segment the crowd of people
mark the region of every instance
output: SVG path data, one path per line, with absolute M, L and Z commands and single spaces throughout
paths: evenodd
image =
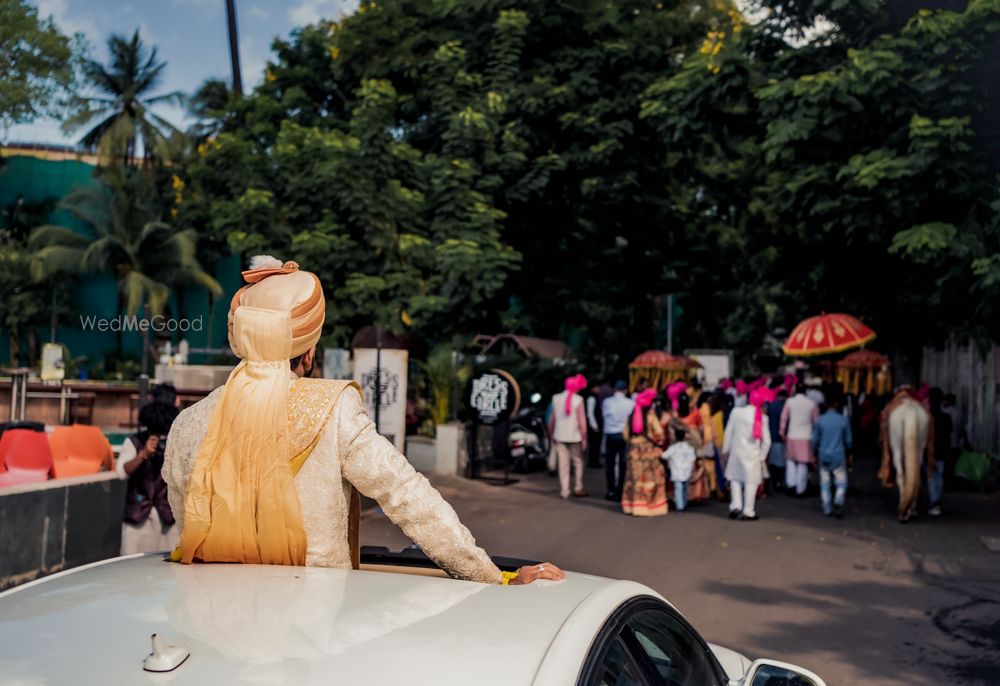
M 849 472 L 856 449 L 872 457 L 878 454 L 885 397 L 846 394 L 816 378 L 790 374 L 746 380 L 723 379 L 715 388 L 706 389 L 697 381 L 677 381 L 656 389 L 641 378 L 631 394 L 625 381 L 589 385 L 581 374 L 566 379 L 564 390 L 552 397 L 548 423 L 553 442 L 552 471 L 558 474 L 561 498 L 586 497 L 583 478 L 586 454 L 589 467 L 603 466 L 606 484 L 605 499 L 619 503 L 625 515 L 656 516 L 685 511 L 690 504 L 715 499 L 729 504 L 729 518 L 745 521 L 757 521 L 756 501 L 762 496 L 783 493 L 795 498 L 806 498 L 810 474 L 817 473 L 822 514 L 840 519 L 844 516 Z M 937 455 L 954 455 L 962 442 L 957 429 L 961 424 L 954 396 L 924 387 L 914 392 L 932 414 Z M 946 459 L 934 462 L 927 479 L 928 514 L 940 515 Z
M 811 471 L 818 474 L 821 510 L 826 516 L 843 517 L 850 468 L 855 450 L 875 458 L 884 435 L 883 409 L 892 404 L 886 398 L 846 395 L 836 388 L 792 375 L 752 380 L 725 380 L 709 390 L 696 381 L 677 381 L 656 389 L 641 379 L 631 394 L 625 381 L 590 386 L 582 374 L 566 378 L 564 390 L 552 397 L 547 419 L 562 498 L 587 497 L 583 477 L 586 467 L 604 467 L 606 500 L 618 502 L 624 514 L 653 517 L 686 510 L 690 504 L 714 500 L 728 502 L 730 519 L 757 521 L 756 503 L 761 496 L 782 493 L 795 498 L 806 498 Z M 162 471 L 166 438 L 178 414 L 174 389 L 170 385 L 154 388 L 153 401 L 139 411 L 140 430 L 124 442 L 117 459 L 117 471 L 128 483 L 122 530 L 122 554 L 175 548 L 180 539 Z M 926 470 L 927 514 L 940 516 L 946 471 L 953 467 L 963 443 L 961 415 L 953 395 L 923 386 L 911 394 L 923 403 L 933 421 L 931 454 L 939 456 Z

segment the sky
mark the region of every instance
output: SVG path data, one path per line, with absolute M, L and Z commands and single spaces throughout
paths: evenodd
M 41 16 L 51 16 L 63 34 L 84 33 L 91 46 L 93 56 L 102 61 L 107 58 L 106 41 L 112 33 L 129 35 L 138 28 L 144 43 L 157 47 L 159 58 L 167 63 L 159 92 L 181 91 L 192 94 L 206 78 L 215 77 L 230 81 L 229 53 L 224 0 L 28 0 L 38 8 Z M 241 68 L 245 91 L 259 83 L 271 53 L 270 46 L 275 37 L 287 37 L 293 28 L 325 18 L 336 18 L 357 7 L 357 0 L 236 0 L 240 46 Z M 38 120 L 31 124 L 14 126 L 7 132 L 6 143 L 74 144 L 84 131 L 68 136 L 62 132 L 58 121 Z M 185 123 L 183 110 L 163 107 L 155 110 L 173 124 L 183 127 Z

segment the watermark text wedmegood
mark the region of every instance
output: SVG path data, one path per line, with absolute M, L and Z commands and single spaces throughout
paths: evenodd
M 202 332 L 203 320 L 201 316 L 194 318 L 173 318 L 157 315 L 147 318 L 136 315 L 121 315 L 111 318 L 106 318 L 80 315 L 81 328 L 86 331 L 93 330 L 104 332 L 125 332 L 130 331 L 143 332 L 152 331 L 157 333 L 164 332 Z

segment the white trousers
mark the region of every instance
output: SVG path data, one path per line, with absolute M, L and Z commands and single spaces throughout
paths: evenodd
M 581 442 L 567 443 L 556 441 L 555 447 L 558 465 L 558 473 L 560 485 L 560 494 L 562 498 L 570 497 L 571 465 L 573 473 L 573 492 L 583 491 L 583 478 L 584 462 Z
M 787 459 L 785 479 L 786 481 L 786 486 L 790 489 L 794 488 L 796 493 L 800 495 L 805 494 L 808 480 L 808 465 L 791 459 Z
M 755 516 L 755 505 L 758 488 L 761 482 L 760 470 L 750 470 L 746 482 L 730 481 L 731 500 L 730 511 L 739 511 L 743 514 L 749 517 Z

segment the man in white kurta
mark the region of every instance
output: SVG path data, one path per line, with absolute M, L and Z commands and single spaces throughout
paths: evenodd
M 732 410 L 725 432 L 722 455 L 729 455 L 725 475 L 730 482 L 731 496 L 730 517 L 748 520 L 757 520 L 755 506 L 757 491 L 763 477 L 765 463 L 771 444 L 770 430 L 766 418 L 761 422 L 760 429 L 761 439 L 754 438 L 755 414 L 761 411 L 758 406 L 752 404 Z
M 780 419 L 780 430 L 786 446 L 786 486 L 801 497 L 806 493 L 809 465 L 815 461 L 812 449 L 812 441 L 813 427 L 819 417 L 819 407 L 806 393 L 805 388 L 800 385 L 795 393 L 785 404 Z
M 587 426 L 583 400 L 577 392 L 586 388 L 586 378 L 579 374 L 566 379 L 564 391 L 553 396 L 549 425 L 550 434 L 554 442 L 554 448 L 556 452 L 561 498 L 566 499 L 570 497 L 584 497 L 588 494 L 584 491 L 583 478 L 584 464 L 583 454 L 587 449 Z M 571 470 L 573 474 L 573 487 L 571 491 Z

